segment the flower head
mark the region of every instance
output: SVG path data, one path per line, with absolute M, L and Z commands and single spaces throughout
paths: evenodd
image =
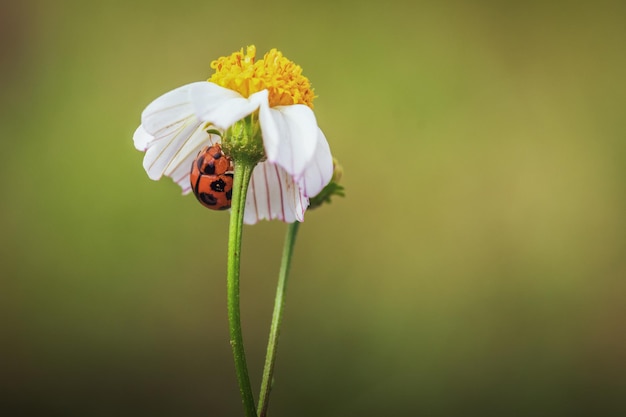
M 270 50 L 261 60 L 256 60 L 256 47 L 248 46 L 244 56 L 243 49 L 227 57 L 222 57 L 212 62 L 211 66 L 215 71 L 208 81 L 229 89 L 239 92 L 244 98 L 263 90 L 268 90 L 268 99 L 270 107 L 275 107 L 281 105 L 304 104 L 313 109 L 312 101 L 315 97 L 309 81 L 302 73 L 301 67 L 284 57 L 281 52 L 274 49 Z
M 314 96 L 309 80 L 302 75 L 302 69 L 273 48 L 258 61 L 255 46 L 249 46 L 245 55 L 242 50 L 213 61 L 211 66 L 216 72 L 206 81 L 195 82 L 175 89 L 157 98 L 143 111 L 141 123 L 134 135 L 135 148 L 146 152 L 143 165 L 151 179 L 158 180 L 164 175 L 170 177 L 182 187 L 184 195 L 191 191 L 189 176 L 192 163 L 201 148 L 224 141 L 224 150 L 233 148 L 231 134 L 242 123 L 252 127 L 262 142 L 262 158 L 253 171 L 247 195 L 244 221 L 250 225 L 261 219 L 279 219 L 286 222 L 301 221 L 309 204 L 309 198 L 318 194 L 333 177 L 333 161 L 326 138 L 318 126 L 312 109 Z

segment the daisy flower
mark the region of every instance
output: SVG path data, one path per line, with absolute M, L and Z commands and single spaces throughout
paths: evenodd
M 246 198 L 244 223 L 253 224 L 262 219 L 278 219 L 286 222 L 303 221 L 304 213 L 309 205 L 309 198 L 317 195 L 329 182 L 333 175 L 333 161 L 328 143 L 317 123 L 313 110 L 314 93 L 307 78 L 303 76 L 301 67 L 284 57 L 280 51 L 272 49 L 257 61 L 255 46 L 248 46 L 245 55 L 243 49 L 229 56 L 219 58 L 211 63 L 214 73 L 208 80 L 188 84 L 166 93 L 150 103 L 142 113 L 141 124 L 134 133 L 134 146 L 145 153 L 143 165 L 150 179 L 157 180 L 164 176 L 172 178 L 186 194 L 191 191 L 190 172 L 192 164 L 201 148 L 228 140 L 229 129 L 244 119 L 255 125 L 262 139 L 262 158 L 253 170 Z

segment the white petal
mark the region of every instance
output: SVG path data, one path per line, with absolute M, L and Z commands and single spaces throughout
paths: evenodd
M 309 202 L 298 185 L 293 180 L 292 176 L 282 168 L 266 161 L 257 165 L 254 169 L 247 193 L 244 220 L 245 224 L 253 224 L 262 219 L 270 220 L 277 219 L 289 223 L 296 221 L 303 221 L 305 211 L 308 206 Z
M 174 167 L 168 176 L 172 178 L 172 180 L 180 186 L 183 194 L 187 194 L 191 192 L 190 173 L 191 167 L 196 155 L 200 151 L 200 147 L 196 152 L 190 153 L 187 159 L 186 159 L 180 164 Z
M 183 194 L 188 194 L 191 190 L 191 186 L 189 176 L 192 164 L 202 147 L 213 144 L 220 141 L 220 137 L 216 135 L 208 135 L 204 129 L 197 129 L 189 138 L 180 151 L 171 159 L 163 174 L 171 178 L 183 189 Z
M 197 117 L 204 122 L 208 122 L 222 129 L 226 129 L 234 123 L 257 110 L 262 102 L 267 102 L 267 90 L 256 93 L 247 98 L 234 91 L 209 82 L 203 82 L 201 83 L 195 83 L 190 90 L 190 96 L 194 111 Z
M 149 104 L 142 113 L 142 125 L 146 132 L 156 137 L 162 137 L 168 135 L 172 130 L 176 130 L 178 121 L 185 119 L 194 114 L 189 97 L 189 93 L 191 89 L 196 83 L 192 83 L 183 86 L 162 95 Z
M 160 179 L 162 175 L 167 175 L 174 170 L 181 160 L 189 157 L 197 147 L 194 143 L 189 143 L 192 137 L 202 139 L 200 140 L 209 142 L 209 134 L 204 131 L 204 123 L 198 122 L 193 115 L 176 124 L 177 129 L 162 137 L 158 137 L 150 143 L 146 152 L 143 163 L 144 168 L 151 179 L 156 180 Z
M 154 137 L 147 132 L 145 130 L 141 124 L 136 130 L 133 136 L 134 145 L 136 149 L 142 151 L 146 151 L 149 143 L 154 140 Z
M 307 105 L 299 105 L 279 106 L 272 108 L 264 103 L 260 108 L 260 120 L 266 154 L 269 161 L 278 164 L 298 180 L 315 154 L 318 132 L 317 123 L 313 112 Z
M 143 161 L 144 168 L 151 179 L 158 180 L 164 175 L 169 176 L 180 185 L 184 193 L 188 193 L 190 189 L 188 177 L 192 162 L 202 146 L 220 141 L 217 135 L 209 135 L 206 131 L 207 124 L 199 120 L 195 115 L 189 99 L 189 90 L 195 84 L 189 84 L 164 94 L 152 102 L 142 113 L 142 125 L 135 131 L 134 139 L 136 148 L 147 151 Z
M 318 136 L 316 149 L 312 160 L 306 168 L 300 181 L 300 185 L 305 195 L 309 197 L 314 197 L 329 183 L 332 178 L 333 172 L 333 161 L 328 142 L 320 128 L 318 130 Z

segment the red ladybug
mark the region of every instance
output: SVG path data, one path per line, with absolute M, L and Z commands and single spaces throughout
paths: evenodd
M 230 208 L 231 204 L 233 181 L 233 171 L 234 169 L 232 160 L 223 153 L 220 144 L 204 147 L 199 153 L 192 165 L 190 175 L 191 187 L 199 202 L 209 209 L 218 210 L 224 210 Z

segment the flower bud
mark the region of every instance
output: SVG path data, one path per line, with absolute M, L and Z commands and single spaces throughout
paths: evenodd
M 259 162 L 265 159 L 265 154 L 262 135 L 257 111 L 236 122 L 225 131 L 222 140 L 222 146 L 226 155 L 232 158 L 236 163 L 240 161 L 255 165 Z

